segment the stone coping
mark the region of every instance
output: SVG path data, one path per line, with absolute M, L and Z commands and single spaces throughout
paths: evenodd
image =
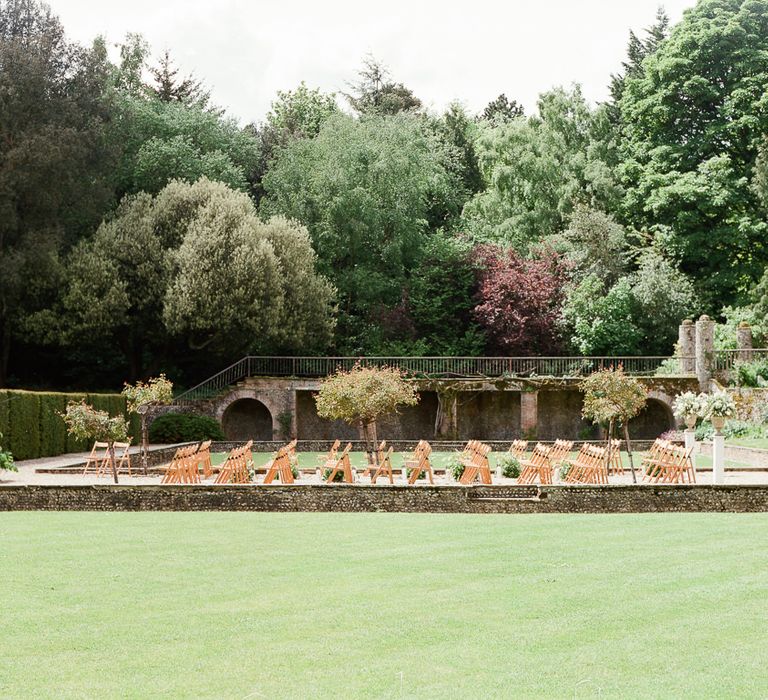
M 637 513 L 660 512 L 768 512 L 768 485 L 683 485 L 473 486 L 329 485 L 164 485 L 104 485 L 18 485 L 0 486 L 0 511 L 27 510 L 118 511 L 250 511 L 299 512 L 402 512 L 425 513 Z

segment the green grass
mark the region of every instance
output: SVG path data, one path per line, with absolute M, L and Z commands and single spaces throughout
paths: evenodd
M 751 447 L 761 449 L 768 449 L 768 438 L 729 438 L 725 441 L 727 445 L 731 444 L 740 446 Z
M 766 611 L 768 592 L 768 515 L 678 514 L 582 516 L 484 516 L 389 514 L 111 513 L 31 513 L 0 513 L 0 588 L 3 592 L 0 663 L 0 697 L 407 698 L 553 697 L 566 698 L 765 697 L 768 682 Z

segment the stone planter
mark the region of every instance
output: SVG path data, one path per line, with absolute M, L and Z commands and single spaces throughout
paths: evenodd
M 685 423 L 688 429 L 694 430 L 696 426 L 697 418 L 698 418 L 696 414 L 692 414 L 685 417 Z
M 710 416 L 710 421 L 713 427 L 718 434 L 721 433 L 727 419 L 723 416 Z

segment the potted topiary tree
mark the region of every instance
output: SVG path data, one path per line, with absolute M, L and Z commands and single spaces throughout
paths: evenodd
M 584 394 L 582 415 L 596 423 L 608 425 L 607 438 L 607 450 L 609 463 L 611 459 L 613 431 L 617 425 L 623 426 L 633 482 L 636 482 L 628 424 L 630 419 L 638 415 L 645 406 L 646 400 L 646 391 L 638 380 L 625 374 L 621 366 L 595 372 L 583 381 L 580 388 Z
M 70 434 L 79 439 L 107 442 L 111 470 L 113 475 L 114 482 L 118 484 L 118 478 L 115 459 L 114 443 L 126 441 L 128 437 L 128 424 L 122 416 L 110 417 L 108 413 L 95 409 L 84 401 L 67 403 L 65 412 L 62 416 Z
M 420 400 L 413 384 L 407 381 L 399 369 L 387 367 L 363 367 L 357 364 L 351 371 L 341 370 L 325 379 L 316 397 L 317 412 L 320 417 L 336 420 L 340 419 L 350 424 L 359 426 L 364 440 L 369 463 L 376 464 L 377 431 L 377 421 L 382 417 L 396 412 L 400 406 L 415 405 Z
M 142 466 L 145 476 L 148 471 L 148 432 L 147 428 L 148 420 L 153 408 L 171 403 L 173 396 L 173 383 L 166 378 L 164 374 L 160 374 L 157 378 L 150 378 L 146 383 L 139 381 L 134 385 L 125 384 L 122 394 L 125 395 L 128 412 L 139 414 L 141 423 L 141 458 Z

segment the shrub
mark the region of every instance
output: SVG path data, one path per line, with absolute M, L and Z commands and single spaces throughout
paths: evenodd
M 459 481 L 465 469 L 465 467 L 459 460 L 458 454 L 446 465 L 446 472 L 450 471 L 455 481 Z
M 519 478 L 522 469 L 520 462 L 516 457 L 510 454 L 500 456 L 498 463 L 501 468 L 502 475 L 506 478 Z
M 333 482 L 343 482 L 344 476 L 343 470 L 338 470 L 334 477 Z M 326 482 L 332 471 L 332 468 L 329 467 L 324 470 L 322 478 Z
M 736 385 L 746 387 L 768 387 L 768 359 L 760 359 L 751 361 L 739 361 L 735 363 L 736 377 Z
M 3 436 L 0 432 L 0 471 L 4 470 L 11 471 L 17 471 L 13 461 L 13 457 L 11 453 L 2 447 L 2 440 Z
M 217 421 L 210 417 L 191 414 L 166 414 L 153 421 L 149 428 L 149 436 L 150 442 L 163 444 L 212 440 L 220 441 L 225 439 L 221 427 Z
M 9 392 L 9 420 L 8 447 L 18 460 L 37 458 L 40 454 L 40 397 L 38 393 L 22 391 Z

